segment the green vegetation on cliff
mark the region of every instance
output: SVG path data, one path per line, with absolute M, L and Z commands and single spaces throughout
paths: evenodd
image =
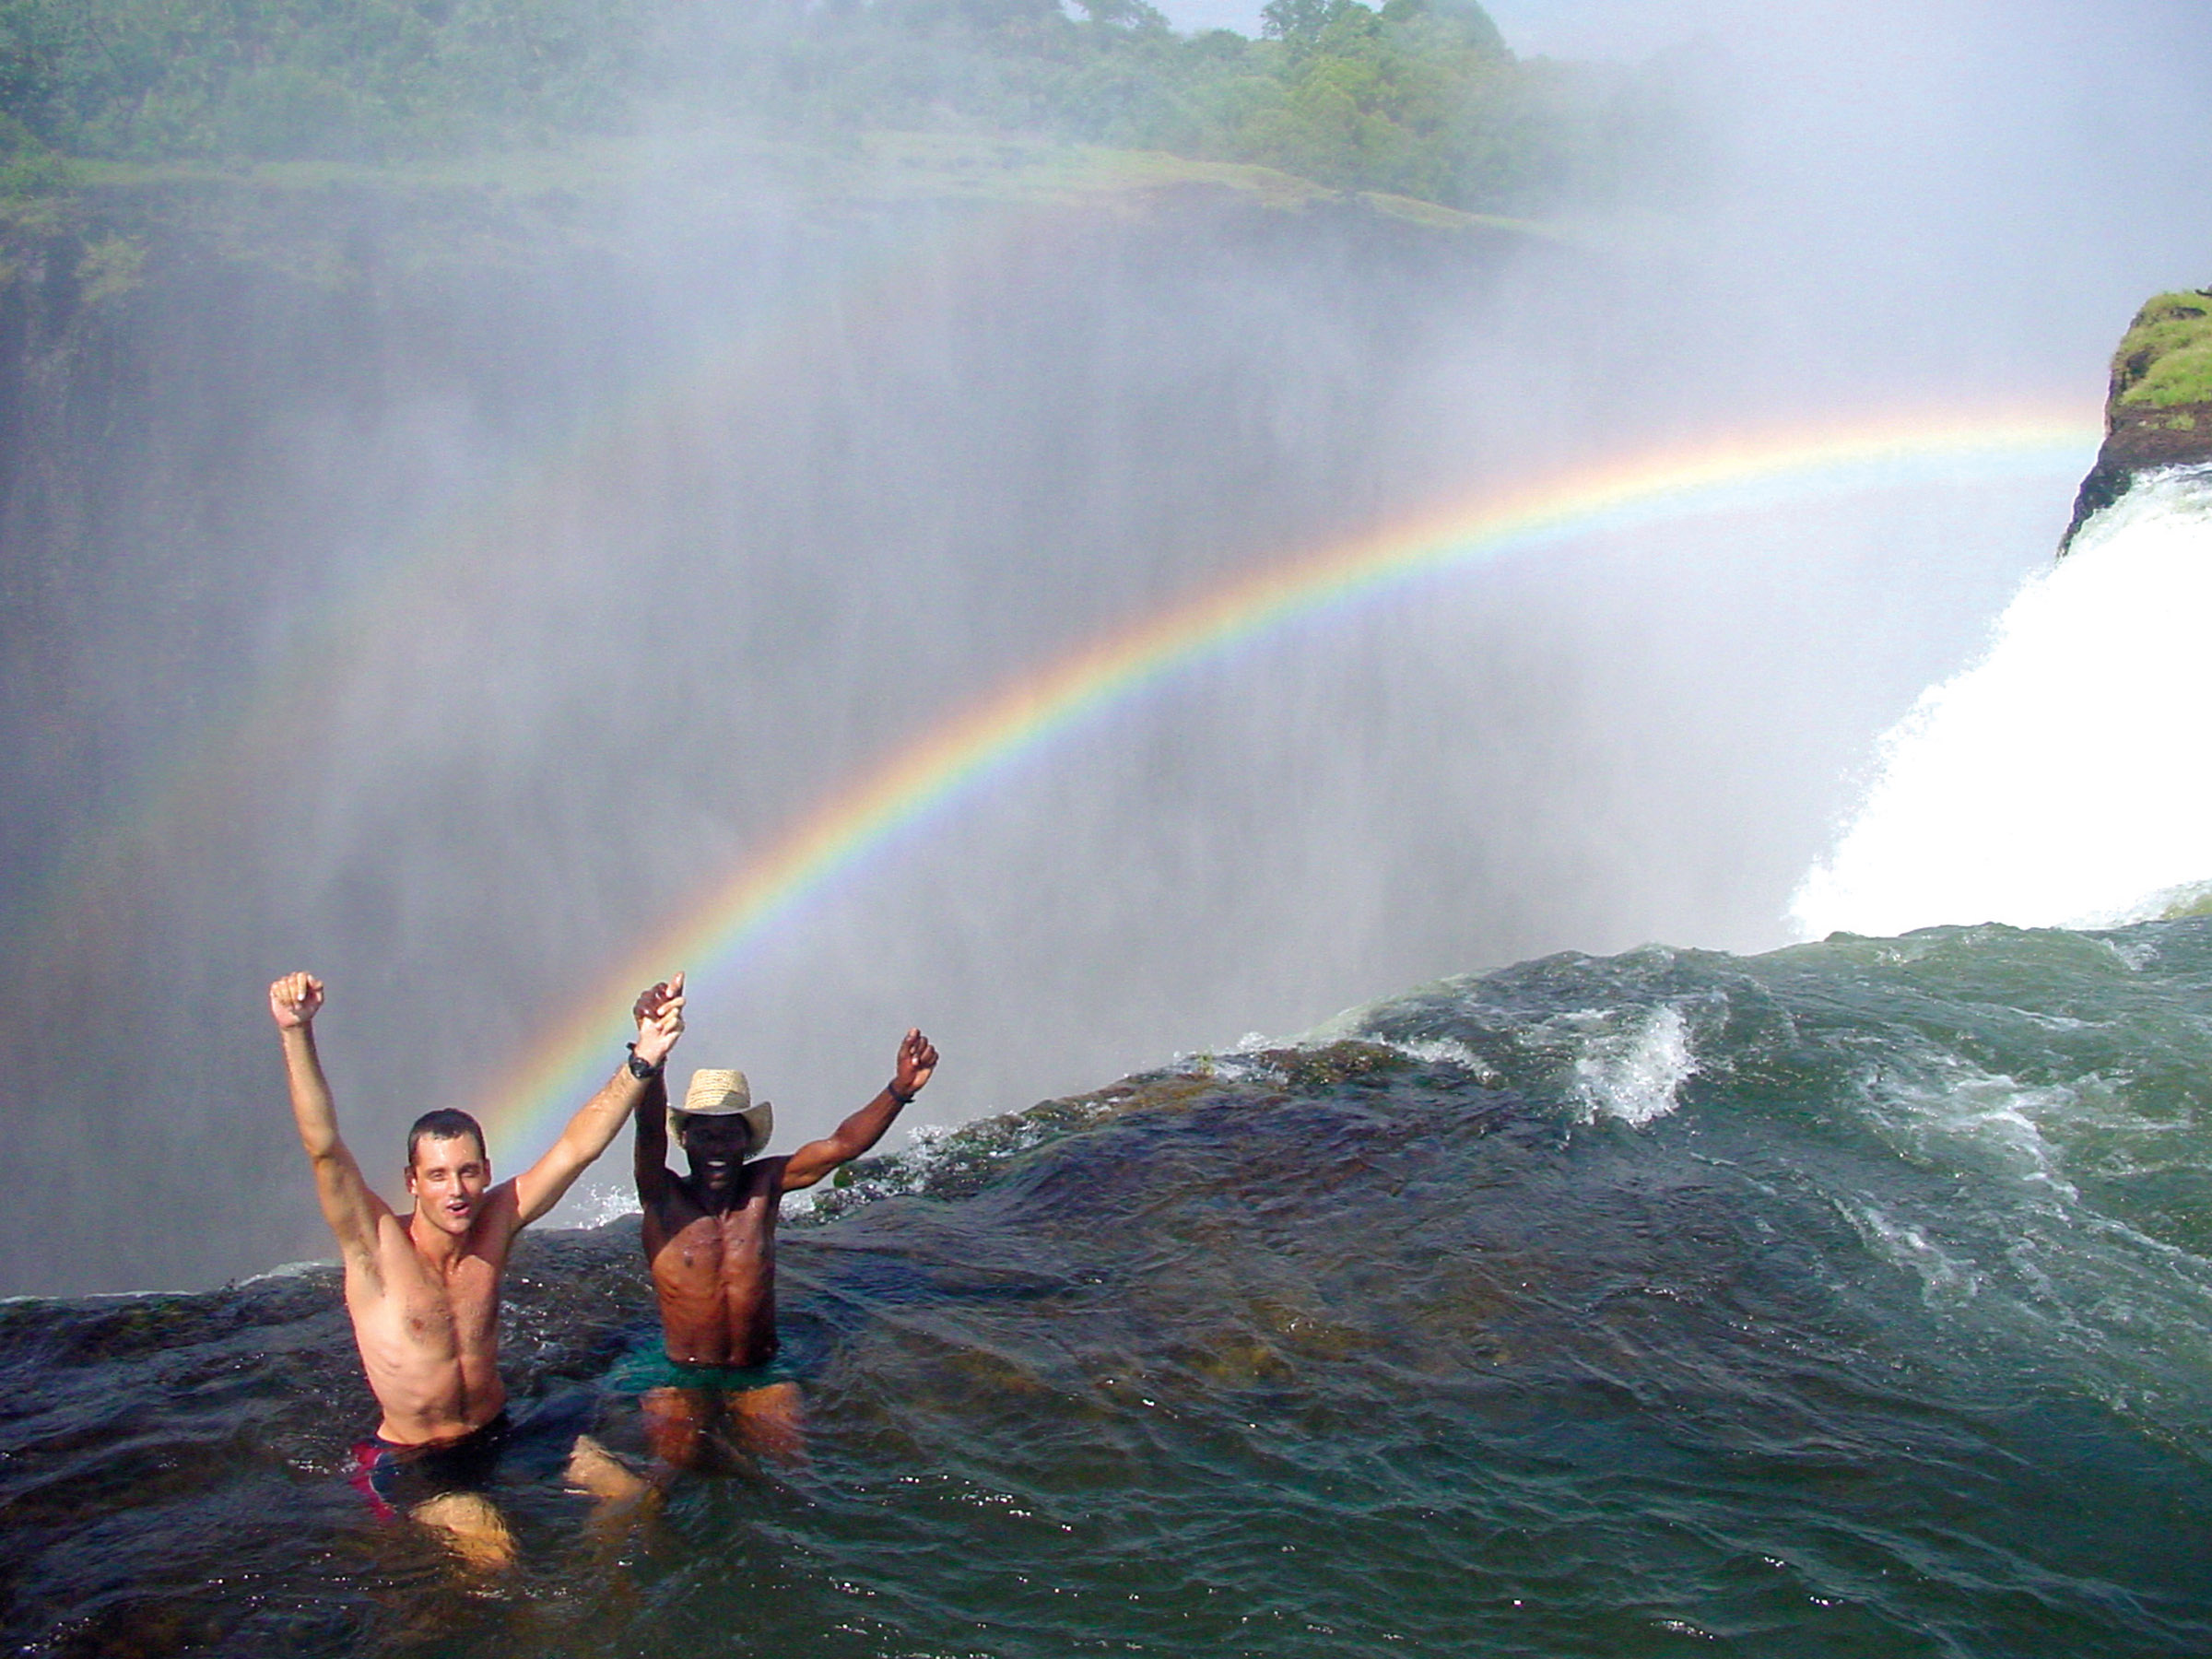
M 1627 80 L 1511 55 L 1476 0 L 1271 0 L 1259 41 L 1221 30 L 1182 37 L 1141 0 L 0 0 L 0 195 L 19 201 L 67 188 L 66 159 L 240 165 L 313 161 L 407 169 L 486 151 L 555 148 L 657 128 L 740 124 L 759 137 L 836 148 L 871 132 L 1004 133 L 1277 169 L 1332 188 L 1387 192 L 1460 208 L 1526 214 L 1602 173 L 1651 118 Z
M 2212 402 L 2212 289 L 2159 295 L 2141 308 L 2114 354 L 2112 390 L 2113 402 L 2171 408 Z
M 2212 288 L 2162 294 L 2150 299 L 2139 310 L 2114 353 L 2106 411 L 2106 435 L 2097 459 L 2077 492 L 2073 516 L 2059 547 L 2063 555 L 2090 518 L 2121 499 L 2142 473 L 2174 466 L 2201 466 L 2212 462 Z

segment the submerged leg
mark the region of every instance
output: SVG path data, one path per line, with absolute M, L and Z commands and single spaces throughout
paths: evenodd
M 704 1460 L 705 1431 L 712 1411 L 712 1396 L 704 1390 L 662 1387 L 650 1390 L 641 1396 L 641 1406 L 648 1444 L 656 1458 L 672 1468 L 689 1470 L 700 1467 Z
M 616 1547 L 640 1524 L 648 1520 L 656 1510 L 669 1471 L 663 1465 L 664 1479 L 658 1483 L 636 1473 L 592 1436 L 580 1433 L 573 1445 L 566 1472 L 568 1484 L 595 1500 L 586 1527 L 603 1549 Z
M 497 1508 L 480 1492 L 453 1491 L 439 1494 L 412 1508 L 408 1518 L 433 1530 L 467 1568 L 485 1572 L 505 1572 L 516 1566 L 517 1549 L 513 1536 Z
M 606 1504 L 633 1503 L 653 1490 L 652 1484 L 613 1455 L 590 1434 L 577 1436 L 565 1473 L 570 1485 Z
M 724 1410 L 739 1441 L 751 1451 L 788 1465 L 805 1462 L 802 1397 L 797 1383 L 788 1381 L 724 1395 Z

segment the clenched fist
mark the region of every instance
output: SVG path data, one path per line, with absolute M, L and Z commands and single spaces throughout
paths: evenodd
M 269 989 L 269 1000 L 272 1016 L 280 1030 L 305 1029 L 310 1026 L 324 1001 L 324 986 L 318 979 L 306 972 L 296 972 L 280 977 L 272 982 Z

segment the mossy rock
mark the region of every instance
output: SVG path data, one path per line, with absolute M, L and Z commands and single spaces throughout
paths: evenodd
M 1416 1063 L 1401 1052 L 1379 1043 L 1347 1038 L 1320 1048 L 1282 1051 L 1271 1055 L 1294 1088 L 1315 1092 L 1348 1083 L 1381 1079 L 1409 1069 Z
M 2141 473 L 2161 468 L 2212 464 L 2212 288 L 2159 294 L 2142 305 L 2113 355 L 2106 413 L 2106 435 L 2098 457 L 2077 493 L 2073 516 L 2059 547 L 2062 557 L 2088 520 L 2123 498 Z
M 2159 295 L 2142 306 L 2114 355 L 2111 393 L 2113 402 L 2167 408 L 2212 402 L 2212 291 L 2199 290 Z
M 2157 912 L 2158 919 L 2167 921 L 2212 916 L 2212 881 L 2183 885 L 2161 896 L 2162 900 Z

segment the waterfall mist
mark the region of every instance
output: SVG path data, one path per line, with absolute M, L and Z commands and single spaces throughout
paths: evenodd
M 482 1099 L 614 966 L 829 795 L 994 691 L 1220 580 L 1578 464 L 1691 439 L 1896 410 L 2064 402 L 2093 418 L 2110 344 L 2144 292 L 2206 278 L 2207 24 L 2193 9 L 2142 0 L 2085 20 L 2054 5 L 1690 11 L 1659 70 L 1686 140 L 1559 239 L 1435 235 L 1351 207 L 1288 214 L 1221 193 L 823 206 L 788 180 L 688 133 L 562 238 L 497 240 L 335 191 L 297 206 L 314 270 L 158 272 L 89 354 L 41 359 L 38 300 L 10 289 L 4 747 L 10 1206 L 0 1236 L 0 1289 L 40 1292 L 199 1284 L 328 1251 L 289 1125 L 261 987 L 295 966 L 327 978 L 323 1044 L 349 1140 L 371 1172 L 397 1171 L 403 1126 L 420 1109 Z M 1592 538 L 1277 632 L 1070 732 L 833 884 L 722 976 L 698 979 L 677 1066 L 741 1065 L 792 1138 L 823 1130 L 882 1083 L 900 1031 L 923 1024 L 947 1055 L 917 1121 L 1006 1111 L 1255 1030 L 1279 1035 L 1430 977 L 1561 949 L 1780 944 L 1791 888 L 1826 844 L 1881 731 L 1973 653 L 2021 575 L 2051 558 L 2075 480 L 1961 485 Z M 572 1215 L 625 1180 L 618 1148 Z
M 1956 677 L 1930 689 L 1884 742 L 1879 775 L 1833 855 L 1811 871 L 1792 899 L 1792 915 L 1807 937 L 1839 930 L 1888 935 L 1940 923 L 1992 920 L 2024 926 L 2101 926 L 2154 916 L 2212 882 L 2204 830 L 2212 792 L 2201 769 L 2188 763 L 2212 679 L 2194 626 L 2212 598 L 2212 494 L 2202 477 L 2185 473 L 2148 478 L 2091 523 L 2062 564 L 2031 579 L 2005 612 L 1987 656 Z

